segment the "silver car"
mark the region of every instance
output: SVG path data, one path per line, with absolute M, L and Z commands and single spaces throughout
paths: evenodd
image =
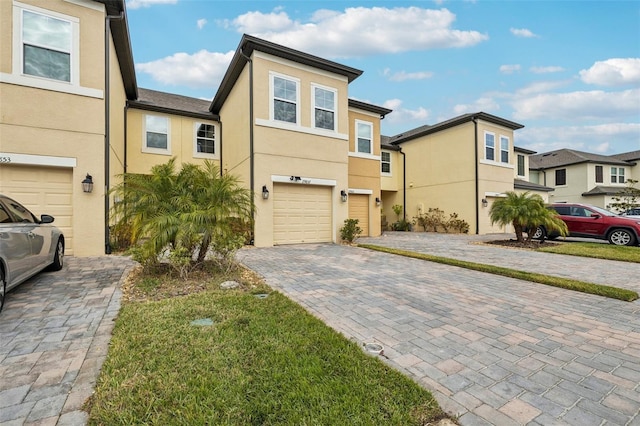
M 44 214 L 38 219 L 27 209 L 13 199 L 0 195 L 0 312 L 3 308 L 7 292 L 24 281 L 46 268 L 56 271 L 63 267 L 64 250 L 65 246 L 64 236 L 58 228 L 52 225 L 54 217 Z

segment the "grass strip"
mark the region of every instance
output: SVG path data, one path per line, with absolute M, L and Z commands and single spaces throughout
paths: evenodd
M 624 301 L 634 301 L 639 297 L 637 292 L 625 289 L 585 282 L 582 281 L 517 270 L 491 265 L 477 263 L 403 250 L 368 244 L 359 244 L 356 246 L 377 251 L 419 259 L 493 274 L 567 289 L 607 297 Z
M 567 243 L 544 247 L 537 249 L 537 251 L 560 254 L 619 261 L 636 263 L 640 263 L 640 247 L 624 246 L 617 246 L 609 244 L 580 242 L 578 243 Z
M 283 295 L 266 287 L 259 292 L 270 292 L 267 298 L 259 298 L 249 292 L 234 290 L 216 290 L 154 302 L 124 304 L 115 325 L 108 356 L 104 364 L 94 395 L 89 404 L 89 425 L 149 424 L 160 425 L 309 425 L 313 424 L 386 425 L 424 425 L 446 416 L 428 391 L 375 357 L 364 353 L 360 344 L 347 339 Z M 205 318 L 211 319 L 213 325 L 193 326 L 192 321 Z

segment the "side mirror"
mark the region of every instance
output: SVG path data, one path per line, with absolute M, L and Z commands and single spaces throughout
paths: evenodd
M 42 217 L 41 218 L 40 223 L 46 224 L 55 222 L 54 221 L 54 217 L 50 215 L 44 214 L 40 216 Z
M 596 215 L 594 215 L 590 217 L 594 219 L 598 219 L 602 216 L 598 214 L 594 214 Z

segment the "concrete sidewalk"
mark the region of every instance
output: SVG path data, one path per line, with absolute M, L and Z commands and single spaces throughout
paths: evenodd
M 354 247 L 326 244 L 301 245 L 244 249 L 238 255 L 239 260 L 265 277 L 268 284 L 292 298 L 333 328 L 359 343 L 376 342 L 384 346 L 385 362 L 413 378 L 431 391 L 446 411 L 458 417 L 461 425 L 640 425 L 640 305 L 469 270 Z M 368 241 L 411 250 L 436 244 L 438 255 L 463 251 L 466 260 L 500 261 L 503 265 L 531 264 L 548 274 L 551 264 L 563 270 L 609 282 L 608 274 L 595 271 L 601 267 L 609 273 L 620 273 L 617 261 L 596 266 L 592 259 L 547 254 L 531 256 L 528 251 L 480 246 L 469 248 L 476 241 L 470 236 L 435 236 L 438 241 L 430 241 L 431 234 L 402 234 L 399 238 L 388 236 Z
M 41 273 L 9 292 L 4 309 L 0 315 L 0 425 L 85 425 L 87 417 L 81 406 L 91 395 L 107 351 L 113 325 L 120 306 L 120 282 L 134 263 L 127 258 L 112 256 L 95 258 L 79 258 L 67 257 L 65 267 L 59 272 Z

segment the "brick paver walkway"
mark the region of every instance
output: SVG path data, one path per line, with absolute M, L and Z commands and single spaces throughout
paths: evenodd
M 133 262 L 125 258 L 113 256 L 96 258 L 79 258 L 67 257 L 65 267 L 59 272 L 41 273 L 22 284 L 8 294 L 5 306 L 0 316 L 0 425 L 84 425 L 87 417 L 81 406 L 91 394 L 101 367 L 106 356 L 114 319 L 120 307 L 120 281 Z
M 461 425 L 540 425 L 563 424 L 584 426 L 593 425 L 640 425 L 640 302 L 630 303 L 458 268 L 347 246 L 312 244 L 258 249 L 244 249 L 237 256 L 242 262 L 264 276 L 269 284 L 295 300 L 336 330 L 359 342 L 377 342 L 384 346 L 385 361 L 431 390 L 446 411 L 458 416 Z M 475 245 L 478 237 L 460 236 L 450 239 L 439 235 L 402 233 L 369 240 L 369 242 L 417 250 L 428 245 L 430 237 L 437 238 L 438 255 L 468 250 L 463 256 L 469 261 L 497 259 L 504 265 L 532 264 L 541 272 L 551 273 L 558 267 L 566 274 L 573 273 L 596 282 L 611 283 L 610 274 L 618 277 L 619 282 L 638 283 L 636 265 L 601 262 L 588 259 Z

